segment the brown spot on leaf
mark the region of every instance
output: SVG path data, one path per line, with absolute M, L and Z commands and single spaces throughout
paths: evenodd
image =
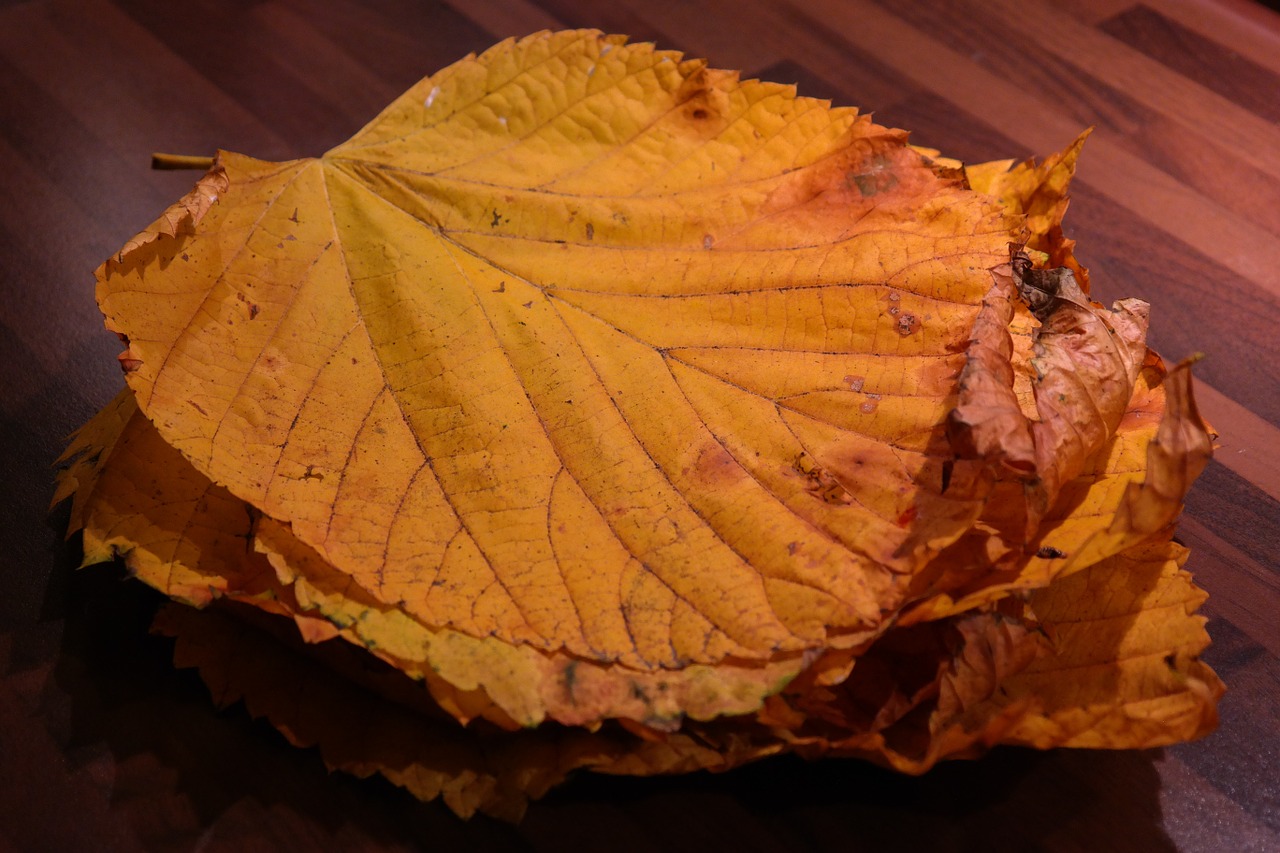
M 740 479 L 744 476 L 744 472 L 730 453 L 717 443 L 703 447 L 695 463 L 693 475 L 698 481 L 710 485 L 725 485 Z
M 852 503 L 852 497 L 834 476 L 820 465 L 806 452 L 800 452 L 793 462 L 793 469 L 807 480 L 805 489 L 826 503 Z

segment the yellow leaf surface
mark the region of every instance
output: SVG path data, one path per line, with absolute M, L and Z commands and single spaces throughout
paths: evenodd
M 1049 635 L 1053 651 L 1003 683 L 1005 691 L 992 701 L 998 706 L 1029 699 L 1039 710 L 1019 720 L 1003 737 L 1008 742 L 1037 746 L 1054 745 L 1116 748 L 1148 748 L 1204 736 L 1217 725 L 1216 704 L 1224 689 L 1217 676 L 1197 657 L 1209 644 L 1204 617 L 1193 615 L 1206 596 L 1182 569 L 1188 550 L 1167 540 L 1137 547 L 1031 594 L 1030 606 Z
M 84 566 L 121 556 L 132 574 L 171 597 L 199 607 L 224 594 L 261 599 L 264 606 L 272 607 L 274 575 L 267 560 L 250 552 L 254 514 L 244 504 L 197 473 L 178 452 L 164 442 L 137 409 L 131 392 L 124 390 L 76 434 L 63 458 L 73 458 L 73 464 L 61 474 L 57 498 L 75 490 L 70 531 L 84 529 Z
M 420 82 L 348 142 L 319 158 L 272 164 L 224 153 L 209 176 L 154 229 L 99 270 L 99 298 L 111 328 L 128 337 L 127 376 L 144 413 L 202 474 L 275 519 L 376 598 L 433 626 L 640 668 L 763 658 L 871 636 L 900 598 L 899 574 L 914 571 L 968 526 L 976 507 L 939 495 L 943 426 L 967 333 L 1009 239 L 998 202 L 942 177 L 894 131 L 790 91 L 596 33 L 569 32 L 504 43 Z
M 82 430 L 68 452 L 84 461 L 63 473 L 64 482 L 75 481 L 87 565 L 122 556 L 132 574 L 172 598 L 201 607 L 220 597 L 246 602 L 268 611 L 294 617 L 304 637 L 314 642 L 340 635 L 380 656 L 415 678 L 425 679 L 436 702 L 462 723 L 479 716 L 506 728 L 535 726 L 548 717 L 567 724 L 594 725 L 609 718 L 628 718 L 655 728 L 676 727 L 685 716 L 695 719 L 751 712 L 801 670 L 807 661 L 802 655 L 784 656 L 775 661 L 693 665 L 674 671 L 603 667 L 593 662 L 424 625 L 399 609 L 381 603 L 326 563 L 275 520 L 262 516 L 201 476 L 176 450 L 165 444 L 125 391 Z M 95 477 L 79 472 L 91 458 L 99 467 Z
M 279 523 L 263 518 L 256 533 L 257 548 L 268 556 L 281 581 L 289 585 L 302 609 L 316 611 L 344 630 L 345 636 L 394 662 L 401 671 L 427 679 L 438 702 L 464 723 L 477 714 L 503 726 L 534 726 L 548 718 L 564 724 L 592 726 L 611 718 L 630 719 L 656 729 L 676 729 L 683 718 L 706 719 L 725 714 L 744 714 L 756 710 L 766 696 L 778 691 L 808 663 L 802 655 L 788 655 L 771 662 L 723 662 L 717 666 L 694 664 L 675 670 L 637 670 L 620 665 L 604 666 L 559 652 L 546 652 L 527 646 L 514 646 L 492 637 L 476 638 L 455 630 L 429 628 L 401 610 L 380 603 L 327 564 Z M 481 695 L 486 699 L 471 710 L 458 701 L 457 693 Z

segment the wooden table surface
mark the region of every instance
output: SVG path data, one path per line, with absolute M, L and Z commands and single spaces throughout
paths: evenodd
M 451 2 L 306 0 L 11 0 L 0 4 L 0 278 L 4 474 L 0 601 L 0 850 L 154 849 L 1067 850 L 1280 850 L 1280 418 L 1280 15 L 1242 0 L 960 0 L 956 2 L 669 0 L 455 0 Z M 65 436 L 121 387 L 115 338 L 104 331 L 92 294 L 91 270 L 190 185 L 195 175 L 148 171 L 152 150 L 202 154 L 221 147 L 275 160 L 318 154 L 347 137 L 417 78 L 506 36 L 572 25 L 622 32 L 873 112 L 879 122 L 912 129 L 915 141 L 968 161 L 1051 153 L 1093 124 L 1066 224 L 1103 300 L 1134 295 L 1153 302 L 1152 344 L 1173 360 L 1201 351 L 1199 401 L 1223 438 L 1216 457 L 1191 494 L 1179 537 L 1193 548 L 1189 567 L 1209 593 L 1210 662 L 1229 686 L 1218 731 L 1203 741 L 1147 752 L 997 750 L 983 761 L 948 764 L 917 780 L 851 762 L 769 761 L 732 774 L 651 780 L 579 778 L 534 806 L 516 828 L 480 817 L 464 824 L 438 805 L 420 805 L 389 785 L 327 775 L 315 753 L 294 749 L 239 708 L 216 711 L 196 676 L 170 667 L 168 644 L 145 633 L 155 597 L 109 568 L 75 573 L 76 546 L 61 543 L 66 510 L 47 515 L 52 464 Z

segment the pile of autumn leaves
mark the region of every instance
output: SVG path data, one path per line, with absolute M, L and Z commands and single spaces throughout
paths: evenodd
M 121 335 L 128 388 L 74 437 L 60 484 L 90 563 L 122 557 L 132 574 L 171 597 L 155 628 L 177 638 L 177 664 L 198 667 L 219 703 L 241 700 L 299 745 L 317 745 L 331 767 L 385 777 L 464 816 L 479 810 L 512 818 L 574 769 L 625 775 L 721 770 L 776 753 L 861 756 L 910 773 L 999 744 L 1141 748 L 1198 736 L 1213 727 L 1220 682 L 1197 658 L 1208 641 L 1173 527 L 1187 489 L 1210 455 L 1210 438 L 1193 405 L 1187 367 L 1168 371 L 1144 343 L 1148 308 L 1136 299 L 1098 306 L 1059 226 L 1080 142 L 1043 163 L 959 165 L 856 113 L 618 38 L 571 31 L 506 42 L 422 81 L 347 143 L 319 158 L 272 164 L 224 152 L 192 191 L 98 270 L 98 297 L 110 329 Z

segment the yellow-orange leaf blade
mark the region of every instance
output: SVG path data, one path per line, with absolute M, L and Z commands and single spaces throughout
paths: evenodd
M 951 370 L 1009 236 L 998 203 L 942 177 L 904 138 L 857 115 L 639 45 L 580 31 L 507 42 L 421 82 L 348 143 L 319 159 L 272 164 L 224 154 L 204 185 L 220 187 L 216 203 L 181 212 L 194 226 L 103 266 L 98 295 L 112 327 L 129 337 L 128 381 L 161 434 L 214 482 L 290 526 L 299 539 L 382 601 L 430 625 L 642 668 L 761 658 L 873 635 L 902 592 L 895 575 L 916 570 L 969 525 L 977 506 L 939 496 Z

